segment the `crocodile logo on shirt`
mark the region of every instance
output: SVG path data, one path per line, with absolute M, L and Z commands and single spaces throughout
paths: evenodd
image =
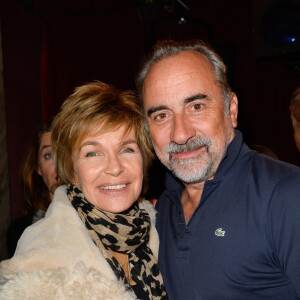
M 225 230 L 222 230 L 222 228 L 219 228 L 215 230 L 215 235 L 220 237 L 224 237 L 225 235 Z

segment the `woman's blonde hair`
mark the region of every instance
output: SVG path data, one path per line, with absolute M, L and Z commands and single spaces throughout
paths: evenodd
M 125 125 L 125 134 L 132 129 L 135 131 L 137 142 L 143 158 L 144 192 L 146 188 L 146 177 L 153 155 L 151 143 L 147 134 L 143 117 L 139 103 L 135 94 L 131 91 L 120 91 L 115 87 L 99 81 L 95 81 L 76 88 L 73 94 L 68 97 L 62 105 L 60 111 L 54 119 L 52 129 L 52 145 L 55 152 L 57 172 L 62 184 L 72 183 L 74 179 L 73 163 L 72 158 L 75 150 L 87 135 L 102 133 L 116 129 L 121 125 Z

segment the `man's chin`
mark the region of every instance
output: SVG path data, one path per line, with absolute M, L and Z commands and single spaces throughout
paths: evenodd
M 183 183 L 186 185 L 198 183 L 202 182 L 208 179 L 206 174 L 183 174 L 180 172 L 176 172 L 173 170 L 172 172 L 174 176 L 178 179 Z
M 190 185 L 198 184 L 202 182 L 206 181 L 205 177 L 204 179 L 195 180 L 189 181 L 183 181 L 182 179 L 182 183 L 187 186 Z

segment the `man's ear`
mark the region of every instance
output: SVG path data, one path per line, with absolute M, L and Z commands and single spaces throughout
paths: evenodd
M 235 93 L 232 92 L 231 94 L 230 103 L 230 114 L 231 122 L 234 128 L 236 128 L 238 124 L 237 118 L 238 116 L 238 99 Z

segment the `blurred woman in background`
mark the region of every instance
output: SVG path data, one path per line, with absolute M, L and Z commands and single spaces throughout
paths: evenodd
M 51 134 L 51 121 L 37 128 L 28 146 L 24 159 L 22 170 L 22 178 L 24 189 L 24 197 L 26 201 L 26 215 L 13 221 L 9 227 L 7 233 L 7 240 L 8 256 L 11 257 L 14 253 L 18 241 L 25 228 L 44 217 L 46 211 L 51 202 L 55 185 L 57 182 L 57 176 L 55 168 L 54 157 L 52 149 Z

